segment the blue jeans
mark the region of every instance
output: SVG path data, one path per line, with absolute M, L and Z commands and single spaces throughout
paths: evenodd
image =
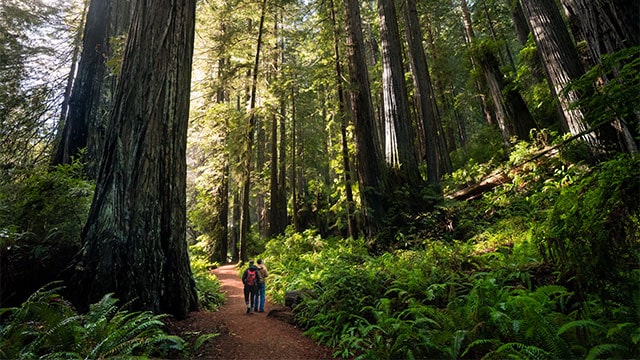
M 259 311 L 262 312 L 264 311 L 265 301 L 266 284 L 264 282 L 258 285 L 259 307 Z M 254 302 L 254 304 L 257 304 L 257 302 Z

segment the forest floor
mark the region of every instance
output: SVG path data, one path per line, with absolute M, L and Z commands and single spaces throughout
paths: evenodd
M 272 304 L 267 300 L 264 313 L 246 313 L 243 291 L 243 285 L 234 264 L 219 267 L 213 271 L 220 281 L 227 300 L 216 312 L 202 310 L 198 312 L 193 312 L 184 320 L 167 322 L 172 332 L 193 343 L 198 336 L 211 333 L 219 333 L 220 335 L 207 341 L 196 350 L 192 351 L 192 358 L 196 359 L 253 360 L 303 360 L 332 359 L 332 353 L 331 349 L 317 345 L 314 341 L 302 335 L 302 330 L 289 323 L 267 315 L 271 309 L 282 309 L 282 306 Z

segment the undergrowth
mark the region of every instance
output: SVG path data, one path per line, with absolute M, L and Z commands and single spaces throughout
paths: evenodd
M 287 290 L 311 289 L 313 293 L 294 309 L 296 320 L 313 339 L 336 349 L 335 357 L 363 359 L 476 358 L 494 359 L 515 358 L 561 359 L 634 358 L 640 351 L 640 274 L 638 270 L 639 208 L 637 191 L 638 157 L 623 156 L 593 168 L 570 164 L 555 156 L 521 166 L 511 175 L 513 183 L 497 188 L 474 202 L 445 204 L 445 210 L 452 214 L 453 239 L 423 239 L 422 245 L 374 256 L 362 239 L 321 238 L 313 229 L 299 234 L 290 229 L 282 236 L 269 242 L 262 256 L 270 265 L 269 295 L 276 301 L 282 301 Z M 512 163 L 520 163 L 532 149 L 524 147 L 512 155 Z
M 117 306 L 118 300 L 110 294 L 105 295 L 99 302 L 91 305 L 88 314 L 78 314 L 70 304 L 57 294 L 62 290 L 55 282 L 36 292 L 18 307 L 2 308 L 0 312 L 2 319 L 0 327 L 0 359 L 91 359 L 124 358 L 154 356 L 159 357 L 169 357 L 183 354 L 186 349 L 185 342 L 179 337 L 167 334 L 163 329 L 165 315 L 155 315 L 149 312 L 129 312 Z

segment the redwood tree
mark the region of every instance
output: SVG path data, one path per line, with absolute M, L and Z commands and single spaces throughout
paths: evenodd
M 365 216 L 363 227 L 367 236 L 372 237 L 377 233 L 379 225 L 385 214 L 384 207 L 384 198 L 388 192 L 380 145 L 376 142 L 375 123 L 375 118 L 371 96 L 367 62 L 365 54 L 365 47 L 363 38 L 359 2 L 355 0 L 344 0 L 345 9 L 347 44 L 347 55 L 349 67 L 350 94 L 351 108 L 354 118 L 356 141 L 356 151 L 358 171 L 358 179 Z
M 78 286 L 78 302 L 83 307 L 98 300 L 106 293 L 113 292 L 120 300 L 131 303 L 132 308 L 172 314 L 179 318 L 185 317 L 189 311 L 198 309 L 197 298 L 188 258 L 186 239 L 186 144 L 195 15 L 195 0 L 136 0 L 135 7 L 113 109 L 110 120 L 93 202 L 83 234 L 83 248 L 75 267 Z
M 558 98 L 558 109 L 563 130 L 572 134 L 576 135 L 584 131 L 588 128 L 582 112 L 579 108 L 574 108 L 570 105 L 578 100 L 579 94 L 575 91 L 564 91 L 570 82 L 579 78 L 584 73 L 584 69 L 565 23 L 554 0 L 521 0 L 522 8 L 536 43 L 537 49 L 545 69 L 546 76 L 553 95 Z M 597 142 L 595 136 L 591 133 L 583 138 L 594 147 Z
M 70 163 L 72 158 L 78 156 L 81 149 L 87 148 L 86 160 L 89 165 L 89 176 L 95 177 L 98 170 L 98 160 L 102 147 L 102 141 L 104 137 L 105 119 L 110 110 L 112 92 L 115 87 L 115 80 L 107 81 L 110 75 L 106 63 L 108 58 L 113 55 L 113 45 L 110 39 L 125 32 L 130 22 L 130 14 L 131 6 L 128 1 L 120 0 L 91 0 L 87 13 L 82 44 L 82 51 L 68 104 L 63 103 L 63 112 L 64 124 L 53 160 L 53 164 L 63 164 Z

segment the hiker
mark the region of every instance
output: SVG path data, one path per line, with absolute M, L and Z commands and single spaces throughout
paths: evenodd
M 254 307 L 257 307 L 256 303 L 258 298 L 257 294 L 258 290 L 259 281 L 260 277 L 258 269 L 255 265 L 253 261 L 250 261 L 248 268 L 244 272 L 242 276 L 242 281 L 244 285 L 244 298 L 247 309 L 246 312 L 251 313 Z
M 258 291 L 259 301 L 254 304 L 254 310 L 260 312 L 260 313 L 264 312 L 266 286 L 266 277 L 268 276 L 268 272 L 266 267 L 264 264 L 262 259 L 257 259 L 257 266 L 259 273 L 260 277 L 258 287 Z

